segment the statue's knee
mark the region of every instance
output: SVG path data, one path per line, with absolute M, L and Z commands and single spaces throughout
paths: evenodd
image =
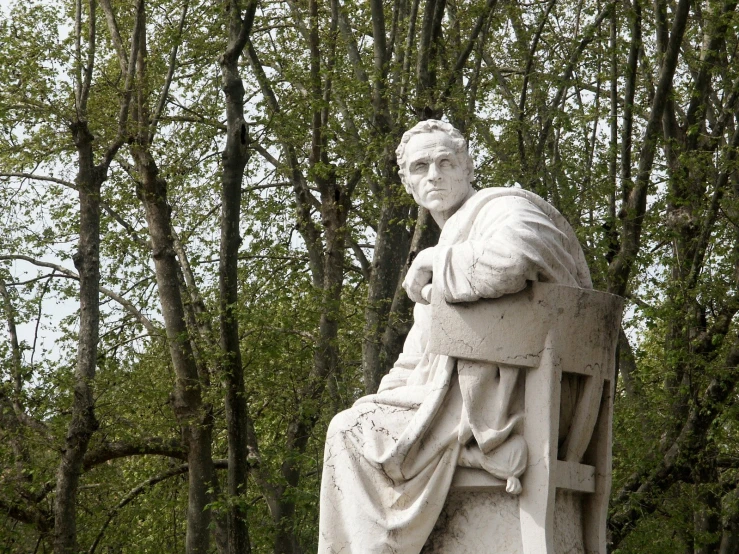
M 528 449 L 527 444 L 523 436 L 519 435 L 512 435 L 507 442 L 508 442 L 508 448 L 523 453 L 523 455 L 526 455 Z

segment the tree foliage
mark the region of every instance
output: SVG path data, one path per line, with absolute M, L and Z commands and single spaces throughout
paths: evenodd
M 314 552 L 323 436 L 330 417 L 376 386 L 399 352 L 410 323 L 411 305 L 399 285 L 413 256 L 439 236 L 433 221 L 401 190 L 394 150 L 404 130 L 420 119 L 444 116 L 468 137 L 476 164 L 476 187 L 517 185 L 542 195 L 566 216 L 582 241 L 597 288 L 623 295 L 630 301 L 620 345 L 614 448 L 614 487 L 609 528 L 612 549 L 622 552 L 735 552 L 739 543 L 736 406 L 739 239 L 737 6 L 735 1 L 548 0 L 526 3 L 501 0 L 287 1 L 63 0 L 13 3 L 0 24 L 0 225 L 0 327 L 0 545 L 12 552 Z

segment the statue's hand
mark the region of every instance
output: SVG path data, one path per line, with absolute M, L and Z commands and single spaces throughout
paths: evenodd
M 423 250 L 418 253 L 411 265 L 403 282 L 403 287 L 412 301 L 421 304 L 429 304 L 429 301 L 425 298 L 422 292 L 425 286 L 431 284 L 432 276 L 433 261 L 435 248 L 431 247 Z

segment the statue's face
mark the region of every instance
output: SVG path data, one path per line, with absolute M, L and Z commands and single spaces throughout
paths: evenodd
M 471 188 L 463 156 L 455 152 L 453 142 L 447 134 L 441 131 L 435 131 L 430 133 L 423 133 L 412 136 L 406 146 L 406 180 L 417 203 L 431 212 L 443 213 L 456 211 L 464 202 L 469 195 Z

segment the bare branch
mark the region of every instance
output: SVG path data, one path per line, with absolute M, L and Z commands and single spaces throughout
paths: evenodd
M 154 324 L 129 301 L 117 293 L 101 285 L 98 290 L 103 294 L 119 304 L 138 320 L 140 324 L 144 326 L 151 336 L 155 336 L 159 335 L 159 331 Z M 79 280 L 77 273 L 58 264 L 35 259 L 29 256 L 18 254 L 12 255 L 0 255 L 0 261 L 7 260 L 22 260 L 37 266 L 50 268 L 71 279 Z
M 10 340 L 11 350 L 11 372 L 13 384 L 13 398 L 11 400 L 16 417 L 24 410 L 20 401 L 22 390 L 23 379 L 22 372 L 22 357 L 18 337 L 16 325 L 16 312 L 7 289 L 3 280 L 0 278 L 0 296 L 2 296 L 4 312 Z
M 126 54 L 120 34 L 117 22 L 111 5 L 110 0 L 100 0 L 102 8 L 104 12 L 109 32 L 118 57 L 122 75 L 126 75 L 128 72 L 128 64 Z
M 370 0 L 374 57 L 374 64 L 372 94 L 372 103 L 375 120 L 379 127 L 380 132 L 385 133 L 389 130 L 390 125 L 387 100 L 385 92 L 387 88 L 386 78 L 387 74 L 387 65 L 389 61 L 387 54 L 387 40 L 384 15 L 384 2 L 380 0 Z
M 624 207 L 625 215 L 623 226 L 620 250 L 610 264 L 608 272 L 608 291 L 612 293 L 623 294 L 627 287 L 628 278 L 640 247 L 641 231 L 647 203 L 647 192 L 658 139 L 658 133 L 675 71 L 690 8 L 690 0 L 679 0 L 675 13 L 672 29 L 660 73 L 660 77 L 655 94 L 640 153 L 637 180 Z
M 497 0 L 487 0 L 486 6 L 479 16 L 463 50 L 458 57 L 446 86 L 441 96 L 442 102 L 447 99 L 453 87 L 460 79 L 464 68 L 473 50 L 475 43 L 497 4 Z M 557 0 L 551 0 L 552 3 Z
M 23 178 L 41 181 L 53 182 L 67 187 L 76 191 L 80 190 L 75 183 L 54 177 L 38 175 L 29 173 L 0 173 L 0 177 L 10 177 Z M 114 210 L 106 203 L 101 200 L 101 207 L 130 234 L 135 241 L 141 245 L 146 247 L 148 243 L 140 237 L 135 229 L 123 219 L 121 215 Z
M 104 443 L 93 450 L 88 451 L 85 455 L 83 461 L 83 468 L 87 470 L 111 460 L 133 456 L 154 455 L 186 460 L 187 456 L 185 447 L 178 439 L 165 439 L 158 437 L 148 437 L 134 442 L 125 442 L 121 441 Z
M 74 60 L 75 64 L 75 107 L 79 118 L 82 112 L 82 105 L 81 101 L 82 95 L 82 56 L 81 52 L 82 30 L 82 0 L 75 0 L 75 56 Z
M 134 488 L 108 513 L 108 517 L 98 533 L 87 554 L 93 554 L 100 543 L 107 528 L 111 522 L 123 508 L 134 500 L 139 496 L 145 493 L 155 485 L 173 477 L 187 473 L 189 470 L 189 464 L 183 464 L 156 475 L 144 481 Z M 214 460 L 214 467 L 221 469 L 228 467 L 227 460 Z
M 127 134 L 126 127 L 130 105 L 133 94 L 133 86 L 136 69 L 135 64 L 139 50 L 141 33 L 145 32 L 143 20 L 144 0 L 138 0 L 135 21 L 132 34 L 130 54 L 127 64 L 128 69 L 125 75 L 124 91 L 120 101 L 120 107 L 118 121 L 118 132 L 116 137 L 106 151 L 102 164 L 103 169 L 107 171 L 107 169 L 120 148 L 124 143 Z
M 625 201 L 632 189 L 631 181 L 632 137 L 634 103 L 639 56 L 642 46 L 642 23 L 641 0 L 633 0 L 633 9 L 630 47 L 625 76 L 624 109 L 622 118 L 621 161 L 620 173 L 622 184 L 622 196 Z
M 561 84 L 551 104 L 550 113 L 545 122 L 540 133 L 535 156 L 536 166 L 539 166 L 543 160 L 543 154 L 550 131 L 557 112 L 567 90 L 570 86 L 572 77 L 575 67 L 581 55 L 585 48 L 595 37 L 595 32 L 603 21 L 615 7 L 617 0 L 611 0 L 601 11 L 595 18 L 591 24 L 583 31 L 582 36 L 577 46 L 570 55 L 569 59 L 561 78 Z
M 169 58 L 168 71 L 157 106 L 154 111 L 150 127 L 150 131 L 148 139 L 148 143 L 152 142 L 157 129 L 158 124 L 166 104 L 169 91 L 175 70 L 178 51 L 188 10 L 189 6 L 189 2 L 185 1 L 183 7 L 179 22 L 177 34 L 174 44 L 170 52 Z
M 25 173 L 1 172 L 0 177 L 12 177 L 52 182 L 65 186 L 77 191 L 78 189 L 77 185 L 72 182 L 57 178 L 49 176 L 43 176 L 29 173 Z
M 260 155 L 274 167 L 278 170 L 280 167 L 280 163 L 278 159 L 277 159 L 263 147 L 257 143 L 253 143 L 252 148 L 257 151 Z
M 718 214 L 720 202 L 722 198 L 730 176 L 735 170 L 735 162 L 737 158 L 737 148 L 739 148 L 739 128 L 737 128 L 733 134 L 731 141 L 727 148 L 726 157 L 716 183 L 709 207 L 705 215 L 704 221 L 701 226 L 701 231 L 695 249 L 695 253 L 692 261 L 691 268 L 686 284 L 689 289 L 695 286 L 702 269 L 710 237 Z
M 415 35 L 415 31 L 420 0 L 411 0 L 411 11 L 409 15 L 408 30 L 403 54 L 404 54 L 402 74 L 401 77 L 401 84 L 398 96 L 398 102 L 405 103 L 407 99 L 406 97 L 410 79 L 411 56 Z
M 514 98 L 514 96 L 507 82 L 500 69 L 489 53 L 483 52 L 482 56 L 486 66 L 490 69 L 504 99 L 508 105 L 512 114 L 518 114 L 519 110 Z
M 101 207 L 111 217 L 123 227 L 138 244 L 148 249 L 148 244 L 129 223 L 124 220 L 121 215 L 114 210 L 106 203 L 101 201 Z
M 526 101 L 528 89 L 528 84 L 531 74 L 537 48 L 550 13 L 557 1 L 558 0 L 549 0 L 540 20 L 536 31 L 532 39 L 527 58 L 527 63 L 523 73 L 523 81 L 518 106 L 519 120 L 524 116 Z
M 368 283 L 371 276 L 371 263 L 367 259 L 367 258 L 359 245 L 347 234 L 346 239 L 361 267 L 361 271 L 363 276 Z
M 700 55 L 701 65 L 697 76 L 695 76 L 693 91 L 691 95 L 686 117 L 686 125 L 688 144 L 688 149 L 693 150 L 697 147 L 701 126 L 697 125 L 699 118 L 704 119 L 706 115 L 706 100 L 710 91 L 710 76 L 715 67 L 718 54 L 725 42 L 726 32 L 730 19 L 729 14 L 735 11 L 737 4 L 736 0 L 725 0 L 722 6 L 721 11 L 715 21 L 711 21 L 708 26 L 708 37 L 704 37 L 704 44 Z
M 309 31 L 305 24 L 296 4 L 293 0 L 286 0 L 288 5 L 296 28 L 306 42 L 310 42 L 309 35 Z
M 368 84 L 369 79 L 363 65 L 356 40 L 352 31 L 348 18 L 344 9 L 339 5 L 339 19 L 338 24 L 339 30 L 347 45 L 347 50 L 348 56 L 353 68 L 355 76 L 361 83 Z
M 195 321 L 202 340 L 209 341 L 215 336 L 210 323 L 211 319 L 206 307 L 190 264 L 185 248 L 174 230 L 172 230 L 174 248 L 178 258 L 188 294 L 191 300 L 190 305 L 194 309 L 195 315 Z
M 87 105 L 92 83 L 93 68 L 95 61 L 96 37 L 96 0 L 89 0 L 89 10 L 87 56 L 86 67 L 84 67 L 84 79 L 82 85 L 80 97 L 80 117 L 86 120 Z
M 34 331 L 34 336 L 29 363 L 31 373 L 33 376 L 34 368 L 34 359 L 36 352 L 37 343 L 42 316 L 42 305 L 44 297 L 48 292 L 50 287 L 51 279 L 55 277 L 56 273 L 53 269 L 52 272 L 44 284 L 41 292 L 38 298 L 38 307 L 36 315 L 36 323 Z

